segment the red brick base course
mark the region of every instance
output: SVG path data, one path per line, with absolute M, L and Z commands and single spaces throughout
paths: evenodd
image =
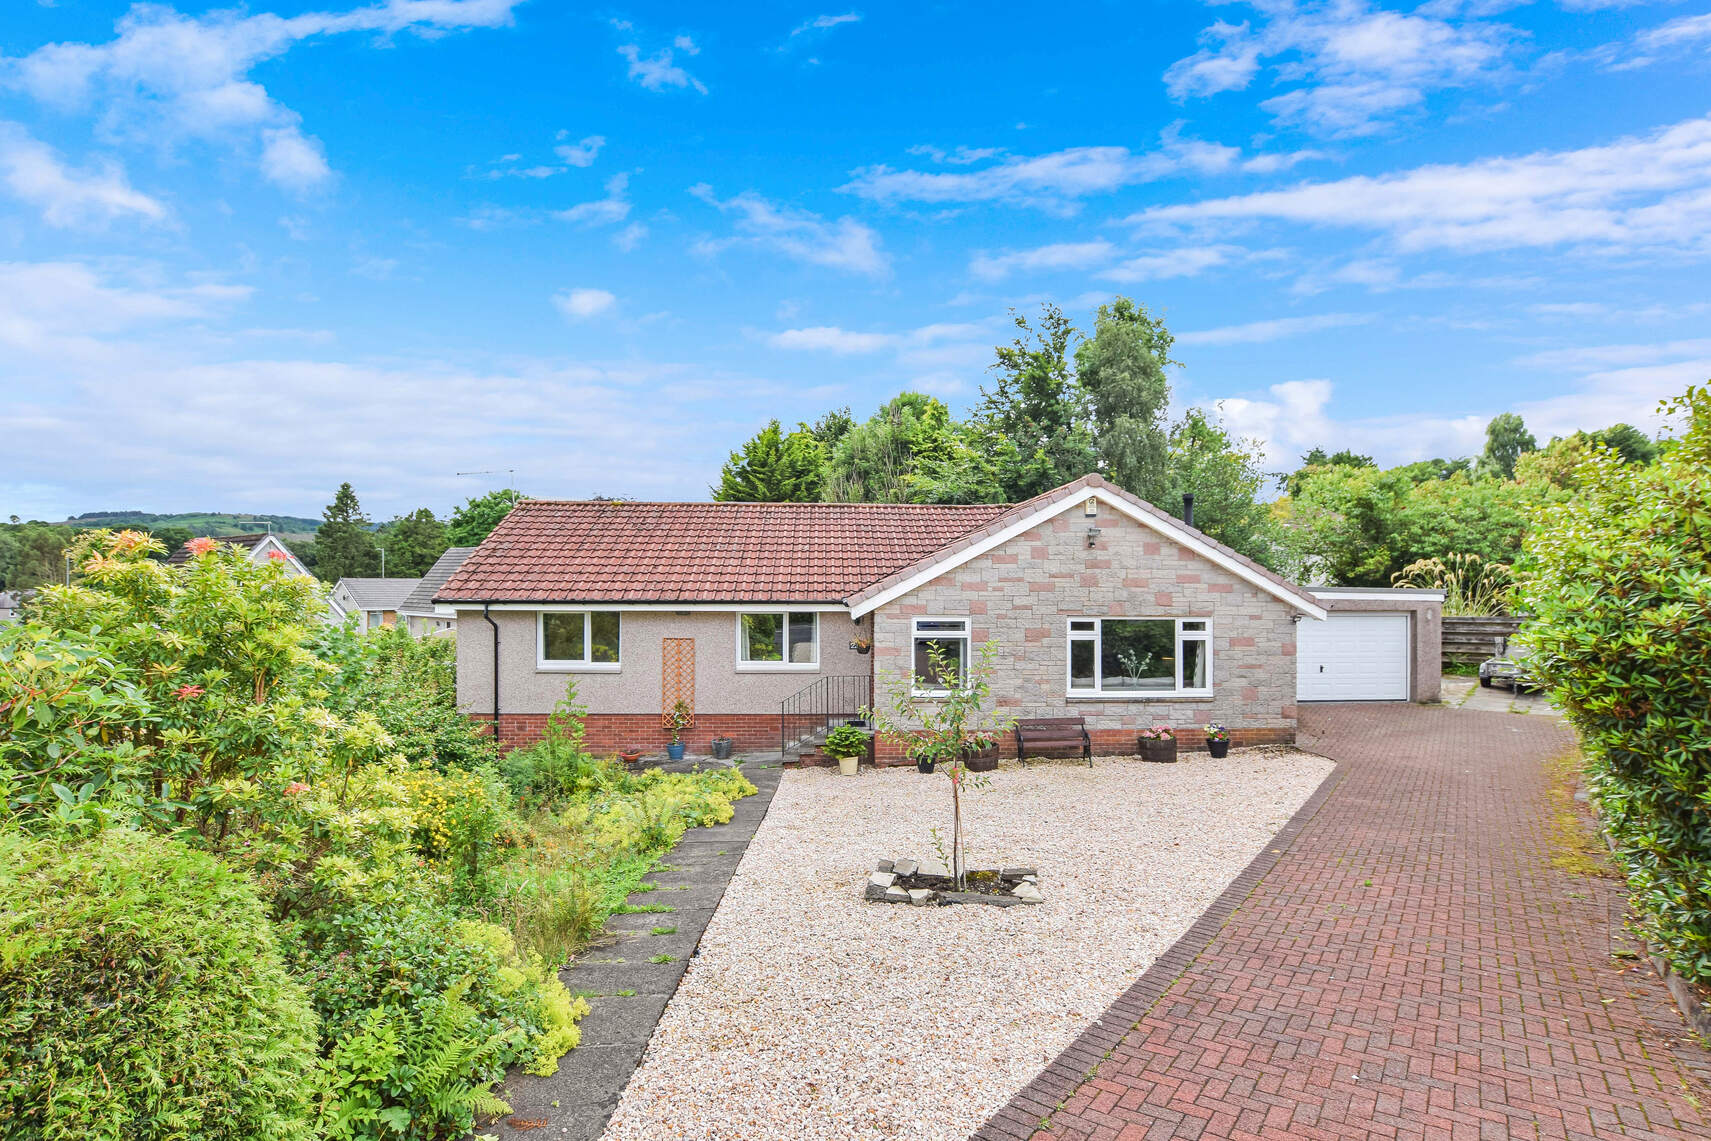
M 682 735 L 690 753 L 709 754 L 713 737 L 731 737 L 735 752 L 777 751 L 780 746 L 780 716 L 776 714 L 748 714 L 726 715 L 696 714 L 694 726 Z M 590 714 L 585 718 L 585 747 L 598 755 L 635 747 L 649 753 L 661 752 L 671 739 L 658 714 Z M 512 714 L 500 713 L 500 740 L 503 750 L 528 745 L 541 741 L 549 719 L 547 714 Z M 492 715 L 475 714 L 471 719 L 490 724 Z

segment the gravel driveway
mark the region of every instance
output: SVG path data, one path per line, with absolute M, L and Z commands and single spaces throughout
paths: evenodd
M 965 1138 L 1054 1057 L 1190 925 L 1330 772 L 1332 762 L 1294 749 L 1239 750 L 1221 762 L 1196 753 L 1174 766 L 1102 757 L 1093 769 L 1072 763 L 1006 764 L 965 803 L 975 866 L 1038 865 L 1046 903 L 1027 907 L 915 907 L 862 902 L 862 889 L 877 858 L 931 855 L 930 827 L 949 832 L 949 781 L 905 769 L 865 770 L 853 780 L 823 769 L 788 772 L 604 1136 L 611 1141 L 744 1139 Z

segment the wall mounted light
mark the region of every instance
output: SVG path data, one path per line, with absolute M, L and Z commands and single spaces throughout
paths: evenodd
M 1094 549 L 1097 545 L 1098 539 L 1101 533 L 1101 529 L 1096 526 L 1089 526 L 1086 530 L 1086 540 L 1088 549 Z

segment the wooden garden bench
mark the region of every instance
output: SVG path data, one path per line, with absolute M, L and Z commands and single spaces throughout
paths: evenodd
M 1042 750 L 1078 749 L 1091 767 L 1091 743 L 1083 715 L 1069 717 L 1020 719 L 1015 724 L 1018 760 L 1025 760 L 1030 751 L 1037 753 Z

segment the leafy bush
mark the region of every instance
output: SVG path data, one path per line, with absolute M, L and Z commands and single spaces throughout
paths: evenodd
M 585 711 L 578 703 L 575 680 L 567 681 L 565 693 L 549 716 L 542 740 L 530 746 L 511 750 L 503 760 L 502 771 L 514 794 L 526 805 L 547 807 L 612 786 L 622 777 L 622 770 L 590 754 L 583 745 Z
M 1522 587 L 1525 605 L 1535 617 L 1521 635 L 1533 651 L 1532 667 L 1580 732 L 1597 804 L 1627 876 L 1643 933 L 1664 950 L 1679 973 L 1702 984 L 1711 983 L 1711 832 L 1705 825 L 1711 802 L 1711 583 L 1711 390 L 1695 386 L 1668 407 L 1687 418 L 1686 433 L 1650 468 L 1624 464 L 1615 452 L 1597 450 L 1574 471 L 1579 495 L 1539 518 L 1528 544 Z
M 108 829 L 85 841 L 63 842 L 0 831 L 0 1135 L 21 1139 L 279 1139 L 309 1138 L 309 1098 L 315 1062 L 315 1019 L 302 988 L 287 975 L 262 907 L 243 879 L 207 855 L 143 834 Z
M 829 732 L 824 743 L 823 752 L 835 758 L 859 757 L 867 751 L 869 739 L 867 734 L 852 725 L 843 725 Z

